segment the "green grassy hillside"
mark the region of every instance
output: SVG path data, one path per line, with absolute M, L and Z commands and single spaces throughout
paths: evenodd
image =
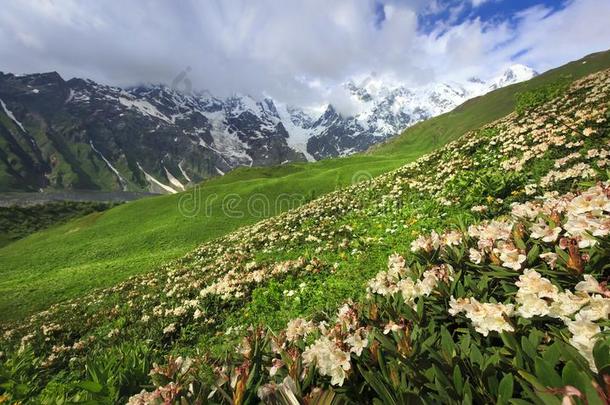
M 451 112 L 412 127 L 396 138 L 364 154 L 308 164 L 294 164 L 281 167 L 241 169 L 204 183 L 195 191 L 169 196 L 156 197 L 128 203 L 105 212 L 91 215 L 51 229 L 40 232 L 0 249 L 0 320 L 14 320 L 65 299 L 76 297 L 94 288 L 110 286 L 135 274 L 149 271 L 167 261 L 181 256 L 202 243 L 295 205 L 297 201 L 305 201 L 349 184 L 353 181 L 387 172 L 441 146 L 465 133 L 512 111 L 516 93 L 552 82 L 567 74 L 573 79 L 610 66 L 610 51 L 592 55 L 539 76 L 526 83 L 510 86 L 469 101 Z M 237 201 L 231 210 L 244 214 L 228 216 L 221 211 L 225 198 Z M 278 197 L 283 200 L 286 194 L 297 194 L 301 199 L 291 199 L 292 204 L 274 204 Z M 261 201 L 269 201 L 268 210 L 260 211 Z M 194 199 L 199 201 L 195 210 L 191 204 Z M 249 198 L 253 207 L 248 211 Z
M 572 394 L 575 404 L 607 403 L 610 333 L 600 333 L 609 325 L 610 293 L 606 284 L 610 254 L 610 68 L 569 85 L 551 100 L 531 96 L 521 115 L 513 113 L 473 131 L 412 162 L 368 181 L 322 196 L 298 208 L 205 243 L 182 258 L 108 288 L 60 304 L 19 321 L 0 326 L 0 394 L 9 402 L 21 400 L 36 403 L 121 403 L 182 403 L 283 403 L 432 403 L 561 404 L 563 395 Z

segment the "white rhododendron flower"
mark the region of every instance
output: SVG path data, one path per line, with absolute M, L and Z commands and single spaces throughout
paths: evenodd
M 552 270 L 555 268 L 558 257 L 557 253 L 552 252 L 549 252 L 541 254 L 538 256 L 545 261 L 549 266 Z
M 519 218 L 528 219 L 530 220 L 536 218 L 540 213 L 540 207 L 530 202 L 525 203 L 521 204 L 514 203 L 511 207 L 511 213 L 514 217 Z
M 351 366 L 349 353 L 343 351 L 332 341 L 327 336 L 322 336 L 311 345 L 306 348 L 302 355 L 304 365 L 311 366 L 315 365 L 321 376 L 330 376 L 332 385 L 342 386 L 346 377 L 346 371 L 350 370 Z
M 407 278 L 400 280 L 397 284 L 398 289 L 400 292 L 406 303 L 412 303 L 420 294 L 420 290 L 416 284 L 411 278 L 407 277 Z
M 272 361 L 272 366 L 267 370 L 269 370 L 269 374 L 272 378 L 284 365 L 284 363 L 281 359 L 275 358 Z
M 583 308 L 579 311 L 579 315 L 584 319 L 595 321 L 609 318 L 610 310 L 610 298 L 606 298 L 599 295 L 594 295 L 589 301 L 587 306 Z
M 484 257 L 482 253 L 476 249 L 472 248 L 470 248 L 469 251 L 469 260 L 476 264 L 480 264 L 482 262 L 483 258 Z
M 602 292 L 601 286 L 598 282 L 593 276 L 585 274 L 583 276 L 584 280 L 576 284 L 575 289 L 577 291 L 581 291 L 591 293 L 598 293 Z
M 589 302 L 589 296 L 585 294 L 574 294 L 570 291 L 565 291 L 557 294 L 550 306 L 549 315 L 560 319 L 566 320 L 580 309 L 581 307 Z
M 450 265 L 446 264 L 435 266 L 425 271 L 422 278 L 414 281 L 411 277 L 406 274 L 402 266 L 398 271 L 394 269 L 392 264 L 395 259 L 391 259 L 389 264 L 390 270 L 378 273 L 373 279 L 369 281 L 367 291 L 373 293 L 385 296 L 391 295 L 400 292 L 406 304 L 413 305 L 416 298 L 422 296 L 429 296 L 440 281 L 447 283 L 453 280 L 453 269 Z
M 360 328 L 355 331 L 353 335 L 350 335 L 343 341 L 350 346 L 350 352 L 354 353 L 356 356 L 360 356 L 364 348 L 368 347 L 368 332 L 364 328 Z
M 498 256 L 501 261 L 503 266 L 515 270 L 521 270 L 522 264 L 526 260 L 526 256 L 518 249 L 510 244 L 504 243 L 498 246 L 500 247 L 494 249 L 494 253 Z
M 576 320 L 567 322 L 568 329 L 573 335 L 570 340 L 570 344 L 573 346 L 587 359 L 592 370 L 597 371 L 592 352 L 597 339 L 594 337 L 601 332 L 600 326 L 590 320 L 581 318 L 577 314 Z
M 433 230 L 428 237 L 421 235 L 415 240 L 411 244 L 411 252 L 417 252 L 423 250 L 427 252 L 430 252 L 439 248 L 441 243 L 441 239 L 439 235 Z
M 393 254 L 388 257 L 388 272 L 393 276 L 397 277 L 403 274 L 406 270 L 406 266 L 404 258 L 400 255 L 396 253 Z
M 557 226 L 553 227 L 548 224 L 541 218 L 539 218 L 538 221 L 531 226 L 531 232 L 530 236 L 535 239 L 540 239 L 543 241 L 548 243 L 556 241 L 562 230 L 562 228 Z
M 442 240 L 443 244 L 447 246 L 459 246 L 462 242 L 462 233 L 458 231 L 451 231 L 444 234 L 443 233 Z
M 390 332 L 394 332 L 398 331 L 402 329 L 402 326 L 397 324 L 390 320 L 384 327 L 384 329 L 383 334 L 386 335 Z
M 531 318 L 535 316 L 545 316 L 549 314 L 550 310 L 547 301 L 538 297 L 536 294 L 524 294 L 517 297 L 517 302 L 519 306 L 516 312 L 520 316 L 524 318 Z
M 473 206 L 471 209 L 472 212 L 483 213 L 481 212 L 485 212 L 489 209 L 485 206 L 483 205 L 476 205 L 478 206 Z
M 288 341 L 294 341 L 301 338 L 305 337 L 316 330 L 315 325 L 311 321 L 307 321 L 301 318 L 297 318 L 288 322 L 286 330 L 286 337 Z
M 515 329 L 506 319 L 512 315 L 514 307 L 512 304 L 507 305 L 490 303 L 480 303 L 474 298 L 456 300 L 452 297 L 450 301 L 450 308 L 449 313 L 454 316 L 458 313 L 465 312 L 465 316 L 471 321 L 476 331 L 486 336 L 492 331 L 500 332 L 507 331 L 511 332 Z
M 519 280 L 514 284 L 520 288 L 516 296 L 533 294 L 540 298 L 549 298 L 554 299 L 559 291 L 557 287 L 551 283 L 548 279 L 544 278 L 536 271 L 532 269 L 525 269 L 522 275 L 519 276 Z

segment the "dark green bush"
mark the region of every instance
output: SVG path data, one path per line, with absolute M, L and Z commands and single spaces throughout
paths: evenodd
M 54 201 L 41 204 L 23 207 L 19 206 L 0 207 L 0 247 L 6 245 L 37 231 L 48 228 L 91 213 L 104 211 L 118 204 L 117 203 L 105 202 Z

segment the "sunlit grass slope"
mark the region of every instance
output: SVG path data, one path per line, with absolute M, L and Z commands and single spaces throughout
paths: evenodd
M 398 167 L 458 137 L 466 132 L 505 115 L 514 109 L 515 94 L 556 80 L 567 75 L 574 79 L 610 66 L 610 51 L 591 55 L 539 76 L 527 82 L 503 88 L 465 103 L 451 112 L 416 125 L 395 138 L 364 153 L 349 157 L 304 164 L 293 164 L 280 167 L 238 169 L 222 177 L 206 181 L 195 191 L 134 201 L 101 213 L 93 214 L 35 234 L 0 249 L 0 321 L 14 320 L 65 299 L 76 297 L 95 288 L 110 286 L 132 275 L 152 270 L 162 263 L 181 256 L 201 243 L 294 206 L 299 201 L 305 201 L 351 183 L 355 179 L 377 175 Z M 229 213 L 223 212 L 222 206 L 230 208 Z

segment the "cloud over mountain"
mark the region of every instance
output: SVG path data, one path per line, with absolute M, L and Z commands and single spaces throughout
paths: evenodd
M 58 70 L 63 76 L 89 77 L 104 83 L 125 86 L 144 82 L 169 83 L 183 70 L 190 66 L 189 78 L 196 88 L 211 90 L 214 94 L 249 93 L 256 97 L 266 95 L 295 104 L 320 104 L 342 98 L 334 87 L 354 77 L 375 73 L 381 78 L 419 85 L 471 76 L 487 77 L 507 65 L 520 62 L 541 71 L 586 53 L 607 48 L 610 44 L 610 27 L 605 19 L 610 13 L 610 2 L 594 0 L 540 2 L 514 10 L 508 1 L 398 1 L 388 0 L 332 1 L 263 1 L 230 0 L 165 2 L 157 1 L 129 2 L 114 0 L 98 2 L 24 0 L 3 2 L 0 24 L 0 70 L 22 72 Z

